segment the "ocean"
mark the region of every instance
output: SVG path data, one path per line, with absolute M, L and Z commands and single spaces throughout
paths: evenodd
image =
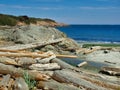
M 70 26 L 62 27 L 58 27 L 56 28 L 63 32 L 67 34 L 68 37 L 72 38 L 77 41 L 80 42 L 98 42 L 102 43 L 100 42 L 107 43 L 120 43 L 120 25 L 68 25 Z

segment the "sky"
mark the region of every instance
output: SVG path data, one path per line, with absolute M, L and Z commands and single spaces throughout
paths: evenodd
M 44 18 L 48 18 L 56 20 L 58 22 L 62 22 L 68 24 L 120 24 L 120 0 L 0 0 L 0 13 L 5 14 L 9 14 L 18 16 L 21 15 L 27 15 L 31 17 Z

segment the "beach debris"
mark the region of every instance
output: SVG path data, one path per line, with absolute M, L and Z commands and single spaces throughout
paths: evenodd
M 14 83 L 14 90 L 29 90 L 29 88 L 27 84 L 23 78 L 22 77 L 18 77 L 18 79 L 17 77 Z
M 102 67 L 100 71 L 100 73 L 101 73 L 113 76 L 120 76 L 120 68 L 110 67 Z
M 91 83 L 92 82 L 87 81 L 80 77 L 82 76 L 78 73 L 74 72 L 70 70 L 65 69 L 63 70 L 58 70 L 54 71 L 54 73 L 52 77 L 53 79 L 59 82 L 64 83 L 72 84 L 78 87 L 85 87 L 86 89 L 97 90 L 106 90 L 104 88 Z
M 30 69 L 35 70 L 41 71 L 42 69 L 42 71 L 47 70 L 59 70 L 60 68 L 60 66 L 56 63 L 50 63 L 46 64 L 33 64 L 30 66 L 29 67 Z
M 79 88 L 72 85 L 67 84 L 58 82 L 54 80 L 50 80 L 48 81 L 39 81 L 37 85 L 39 87 L 37 88 L 42 88 L 44 90 L 60 90 L 58 89 L 65 90 L 85 90 L 81 88 L 83 87 Z
M 47 45 L 48 45 L 60 42 L 64 40 L 66 38 L 58 38 L 60 39 L 50 40 L 46 42 L 47 41 L 33 43 L 27 44 L 17 45 L 6 47 L 0 48 L 0 51 L 7 51 L 8 49 L 8 52 L 12 52 L 10 51 L 16 52 L 14 51 L 18 52 L 18 50 L 24 50 L 34 48 L 41 47 Z
M 104 62 L 112 64 L 117 64 L 115 62 L 111 62 L 107 60 L 104 61 Z
M 85 61 L 77 65 L 77 67 L 81 67 L 87 64 L 89 64 Z

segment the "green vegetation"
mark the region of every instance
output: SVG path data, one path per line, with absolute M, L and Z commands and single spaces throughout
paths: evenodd
M 12 26 L 16 25 L 17 21 L 16 19 L 10 16 L 0 14 L 0 25 L 8 25 Z
M 34 88 L 36 85 L 36 81 L 30 78 L 32 77 L 28 74 L 27 70 L 24 74 L 24 78 L 26 83 L 28 84 L 29 90 L 34 90 Z
M 10 15 L 0 14 L 0 25 L 6 25 L 13 26 L 17 25 L 18 22 L 21 22 L 26 24 L 30 24 L 31 23 L 36 24 L 38 20 L 39 21 L 51 22 L 55 22 L 55 21 L 50 19 L 44 18 L 46 19 L 39 18 L 29 17 L 25 15 L 23 16 L 16 16 Z
M 112 44 L 83 44 L 83 48 L 94 47 L 92 46 L 97 46 L 110 47 L 120 47 L 120 44 L 114 44 L 110 43 Z

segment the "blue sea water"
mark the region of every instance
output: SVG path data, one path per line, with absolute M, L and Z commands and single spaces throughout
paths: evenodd
M 113 43 L 120 43 L 120 25 L 69 25 L 71 26 L 61 27 L 57 27 L 59 30 L 67 34 L 67 36 L 74 39 L 75 40 L 82 42 L 82 41 L 85 42 L 83 41 L 92 42 L 98 42 Z

